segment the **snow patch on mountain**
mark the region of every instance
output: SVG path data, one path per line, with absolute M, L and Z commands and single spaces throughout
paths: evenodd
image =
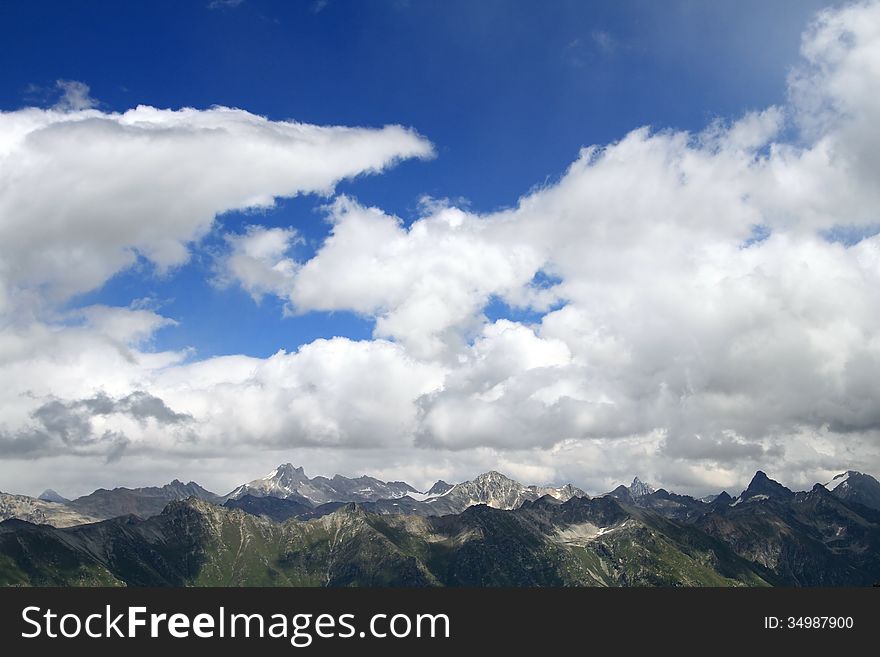
M 602 536 L 626 527 L 630 521 L 630 519 L 618 524 L 605 527 L 600 527 L 590 522 L 577 523 L 557 529 L 553 539 L 562 544 L 583 546 L 593 540 Z
M 825 486 L 829 491 L 835 490 L 838 486 L 845 485 L 849 479 L 853 471 L 848 471 L 834 477 L 831 482 L 826 483 Z

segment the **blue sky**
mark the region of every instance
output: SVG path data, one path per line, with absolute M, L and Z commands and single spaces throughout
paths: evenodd
M 729 118 L 785 100 L 785 74 L 796 59 L 802 28 L 820 3 L 810 1 L 750 2 L 423 2 L 330 0 L 326 3 L 253 0 L 211 8 L 208 0 L 128 3 L 5 2 L 0 9 L 1 108 L 10 110 L 31 104 L 52 104 L 54 80 L 67 79 L 88 83 L 102 110 L 122 111 L 141 103 L 163 108 L 232 106 L 277 120 L 373 127 L 395 122 L 413 127 L 434 143 L 438 156 L 430 161 L 405 162 L 385 174 L 342 182 L 337 190 L 411 221 L 419 214 L 419 197 L 450 198 L 480 213 L 511 205 L 531 188 L 558 179 L 583 146 L 613 142 L 637 126 L 699 130 L 716 117 Z M 73 305 L 95 303 L 122 305 L 147 296 L 179 324 L 155 334 L 156 349 L 193 348 L 199 357 L 231 353 L 265 356 L 325 336 L 370 337 L 373 321 L 345 311 L 282 318 L 282 303 L 270 296 L 257 305 L 241 288 L 212 286 L 210 250 L 222 247 L 222 240 L 214 233 L 186 266 L 157 278 L 148 264 L 116 275 L 100 289 L 73 300 Z M 319 208 L 327 201 L 314 195 L 280 201 L 278 208 L 258 218 L 263 225 L 296 226 L 306 238 L 297 255 L 308 256 L 328 231 Z M 252 220 L 234 213 L 221 221 L 225 230 Z M 497 303 L 487 310 L 493 319 L 508 312 Z

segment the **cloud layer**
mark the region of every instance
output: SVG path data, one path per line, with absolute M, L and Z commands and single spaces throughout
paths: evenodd
M 375 321 L 373 340 L 325 339 L 264 359 L 236 356 L 188 362 L 185 354 L 151 352 L 147 338 L 169 320 L 144 309 L 86 308 L 78 325 L 11 321 L 10 308 L 47 306 L 97 286 L 140 256 L 162 269 L 179 265 L 218 215 L 233 209 L 270 206 L 275 197 L 310 192 L 329 194 L 339 179 L 379 170 L 401 158 L 431 156 L 431 145 L 410 130 L 327 128 L 272 122 L 235 109 L 165 111 L 142 107 L 120 115 L 89 111 L 26 110 L 0 115 L 0 310 L 7 318 L 0 339 L 0 451 L 11 457 L 45 458 L 59 450 L 118 458 L 123 440 L 126 453 L 245 459 L 297 450 L 319 468 L 410 475 L 420 484 L 434 477 L 462 478 L 492 466 L 539 483 L 569 479 L 593 491 L 634 473 L 671 487 L 702 491 L 737 485 L 759 466 L 795 486 L 851 466 L 880 472 L 880 302 L 880 185 L 880 4 L 870 2 L 820 14 L 803 37 L 803 64 L 790 74 L 788 103 L 711 124 L 698 134 L 639 127 L 610 145 L 586 147 L 559 180 L 521 198 L 512 209 L 482 215 L 428 199 L 420 216 L 409 222 L 340 196 L 326 207 L 330 233 L 311 258 L 296 260 L 297 229 L 253 226 L 226 235 L 227 250 L 217 262 L 218 281 L 285 300 L 287 314 L 350 310 Z M 490 308 L 500 307 L 507 318 L 489 320 Z

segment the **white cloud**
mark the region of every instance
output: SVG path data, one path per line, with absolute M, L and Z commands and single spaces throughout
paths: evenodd
M 174 320 L 162 316 L 151 310 L 140 308 L 129 308 L 111 307 L 100 305 L 93 305 L 71 313 L 74 317 L 78 315 L 85 319 L 85 324 L 97 333 L 122 345 L 138 344 L 149 341 L 158 329 L 178 324 Z
M 299 239 L 296 230 L 289 228 L 266 228 L 251 225 L 247 227 L 243 234 L 227 234 L 226 240 L 230 247 L 229 253 L 220 261 L 218 283 L 228 285 L 236 281 L 258 302 L 265 294 L 274 294 L 280 297 L 288 297 L 290 281 L 295 276 L 298 265 L 288 254 L 291 248 Z
M 35 289 L 55 301 L 96 288 L 115 273 L 133 264 L 140 255 L 163 271 L 187 261 L 190 244 L 208 231 L 217 215 L 231 210 L 273 206 L 274 199 L 309 192 L 329 194 L 338 180 L 381 170 L 403 158 L 431 156 L 432 145 L 412 131 L 395 125 L 377 129 L 318 126 L 269 120 L 244 111 L 228 108 L 165 110 L 144 106 L 119 114 L 68 106 L 69 111 L 28 109 L 0 114 L 0 274 L 7 304 Z
M 545 257 L 529 244 L 509 241 L 502 220 L 475 217 L 453 207 L 434 207 L 431 214 L 406 228 L 398 218 L 384 214 L 380 209 L 363 207 L 342 196 L 328 210 L 333 230 L 316 256 L 298 267 L 290 279 L 288 297 L 293 307 L 299 311 L 348 309 L 376 317 L 376 337 L 396 339 L 419 358 L 438 358 L 463 347 L 467 338 L 480 330 L 483 307 L 490 296 L 522 295 L 522 287 L 526 286 Z
M 46 457 L 75 446 L 74 453 L 111 454 L 117 444 L 105 437 L 124 437 L 127 452 L 233 455 L 259 450 L 315 446 L 355 448 L 397 446 L 409 440 L 416 430 L 418 398 L 442 384 L 444 370 L 437 365 L 415 361 L 400 346 L 384 341 L 355 342 L 344 338 L 314 341 L 291 354 L 281 351 L 266 359 L 228 356 L 187 363 L 184 354 L 142 352 L 132 341 L 140 341 L 147 326 L 161 326 L 165 320 L 146 311 L 90 308 L 87 316 L 98 319 L 87 326 L 57 330 L 42 325 L 0 332 L 0 378 L 5 392 L 0 398 L 0 452 L 8 456 Z M 170 413 L 193 419 L 175 427 L 140 422 L 129 413 L 108 412 L 87 416 L 94 399 L 126 400 L 132 393 L 147 394 Z M 46 407 L 66 421 L 75 417 L 78 437 L 74 446 L 60 434 L 45 434 Z
M 382 341 L 354 342 L 343 337 L 304 344 L 296 353 L 279 352 L 266 360 L 237 357 L 205 361 L 159 373 L 151 388 L 160 398 L 176 400 L 180 408 L 200 419 L 213 442 L 228 443 L 228 449 L 250 449 L 257 447 L 339 446 L 353 448 L 399 445 L 408 441 L 416 429 L 416 399 L 441 385 L 443 370 L 436 365 L 415 361 L 398 345 Z

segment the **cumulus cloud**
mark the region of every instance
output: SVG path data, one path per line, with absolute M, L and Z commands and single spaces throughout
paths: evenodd
M 0 114 L 0 278 L 7 305 L 19 297 L 31 298 L 34 289 L 54 302 L 96 288 L 114 274 L 143 258 L 162 271 L 186 262 L 192 242 L 205 234 L 219 214 L 233 210 L 272 207 L 275 199 L 310 192 L 328 195 L 339 180 L 365 173 L 376 173 L 404 158 L 431 156 L 432 145 L 414 132 L 396 125 L 378 129 L 318 126 L 271 120 L 240 110 L 228 108 L 165 110 L 144 106 L 122 113 L 107 113 L 83 107 L 82 90 L 70 82 L 63 108 L 46 110 L 32 108 Z
M 132 422 L 139 425 L 137 433 L 161 427 L 167 430 L 169 425 L 178 425 L 193 419 L 188 415 L 174 412 L 161 399 L 141 391 L 136 391 L 116 400 L 101 391 L 91 398 L 68 401 L 50 399 L 42 403 L 30 413 L 33 425 L 12 436 L 0 431 L 0 450 L 7 456 L 20 456 L 32 458 L 51 456 L 59 450 L 76 455 L 100 455 L 110 461 L 118 459 L 131 443 L 127 436 L 132 432 Z
M 543 260 L 542 252 L 519 240 L 511 240 L 504 229 L 504 222 L 493 219 L 481 220 L 453 207 L 435 207 L 432 214 L 405 227 L 399 218 L 387 215 L 377 208 L 366 208 L 342 196 L 328 209 L 332 230 L 316 256 L 301 265 L 291 274 L 287 296 L 293 307 L 301 311 L 349 309 L 376 318 L 376 337 L 395 339 L 420 358 L 441 358 L 447 350 L 460 348 L 468 337 L 479 332 L 487 299 L 493 295 L 525 297 L 522 288 L 528 284 Z
M 126 345 L 148 342 L 159 329 L 178 324 L 174 320 L 160 315 L 152 310 L 134 307 L 130 308 L 112 307 L 101 305 L 93 305 L 68 313 L 72 319 L 82 318 L 84 324 L 100 335 L 105 336 L 118 344 Z
M 6 392 L 0 400 L 0 455 L 41 457 L 69 447 L 72 453 L 115 454 L 121 441 L 130 452 L 226 455 L 305 446 L 371 448 L 403 445 L 416 430 L 418 411 L 414 401 L 442 384 L 444 369 L 434 364 L 415 361 L 398 345 L 385 341 L 317 340 L 292 353 L 281 351 L 266 359 L 235 355 L 185 363 L 185 354 L 146 352 L 88 326 L 58 330 L 34 326 L 20 333 L 4 332 L 0 344 L 8 346 L 0 367 Z
M 160 399 L 140 390 L 114 400 L 102 392 L 90 398 L 65 402 L 53 399 L 41 405 L 30 414 L 40 427 L 33 434 L 35 447 L 58 447 L 57 442 L 76 451 L 93 448 L 97 445 L 110 461 L 119 457 L 129 444 L 125 422 L 133 420 L 145 428 L 152 422 L 157 425 L 176 425 L 192 419 L 189 415 L 174 412 Z
M 880 361 L 880 238 L 874 232 L 880 210 L 880 101 L 880 4 L 870 3 L 822 13 L 804 35 L 802 65 L 791 73 L 787 103 L 714 123 L 697 133 L 639 127 L 612 144 L 584 148 L 558 181 L 527 194 L 508 210 L 480 215 L 447 203 L 426 203 L 412 223 L 341 196 L 326 206 L 329 234 L 309 259 L 295 259 L 296 228 L 252 226 L 226 237 L 227 250 L 217 262 L 217 281 L 285 300 L 288 314 L 349 310 L 374 320 L 373 340 L 324 339 L 262 359 L 234 355 L 190 362 L 186 353 L 152 352 L 148 336 L 171 321 L 148 309 L 82 309 L 79 323 L 29 320 L 9 323 L 0 334 L 0 448 L 11 457 L 88 436 L 95 450 L 113 454 L 112 436 L 122 436 L 126 452 L 217 458 L 229 472 L 264 455 L 286 454 L 320 470 L 453 481 L 492 467 L 539 483 L 572 480 L 595 493 L 636 474 L 663 486 L 699 492 L 739 487 L 758 466 L 791 485 L 808 485 L 848 466 L 880 471 L 880 384 L 874 374 Z M 225 210 L 270 205 L 274 197 L 310 191 L 329 192 L 337 179 L 383 168 L 398 158 L 430 155 L 429 143 L 401 127 L 369 131 L 275 123 L 233 109 L 166 111 L 140 107 L 124 114 L 30 110 L 0 116 L 0 151 L 26 186 L 7 185 L 0 199 L 0 295 L 17 302 L 30 293 L 57 299 L 93 287 L 140 255 L 164 269 L 184 261 L 192 241 Z M 125 401 L 139 391 L 187 421 L 169 424 L 133 416 Z M 502 304 L 532 319 L 488 319 L 489 305 Z M 124 157 L 136 144 L 139 161 L 130 171 Z M 69 181 L 81 175 L 96 184 L 81 190 Z M 36 180 L 50 180 L 49 194 L 35 195 Z M 17 208 L 24 218 L 46 213 L 43 224 L 18 219 Z M 48 202 L 66 191 L 73 196 L 63 204 Z
M 229 246 L 229 251 L 218 264 L 218 283 L 225 286 L 237 281 L 257 302 L 266 294 L 273 294 L 282 298 L 288 296 L 290 282 L 295 274 L 298 265 L 289 255 L 290 248 L 299 240 L 297 231 L 291 228 L 267 228 L 251 225 L 241 234 L 226 234 L 226 241 Z
M 417 416 L 416 399 L 441 385 L 443 370 L 436 365 L 413 360 L 399 345 L 384 341 L 354 341 L 344 338 L 318 340 L 303 346 L 295 353 L 279 352 L 265 360 L 237 356 L 210 360 L 167 370 L 157 376 L 152 388 L 178 401 L 210 427 L 213 440 L 228 443 L 230 448 L 323 446 L 356 448 L 402 445 L 416 430 Z

